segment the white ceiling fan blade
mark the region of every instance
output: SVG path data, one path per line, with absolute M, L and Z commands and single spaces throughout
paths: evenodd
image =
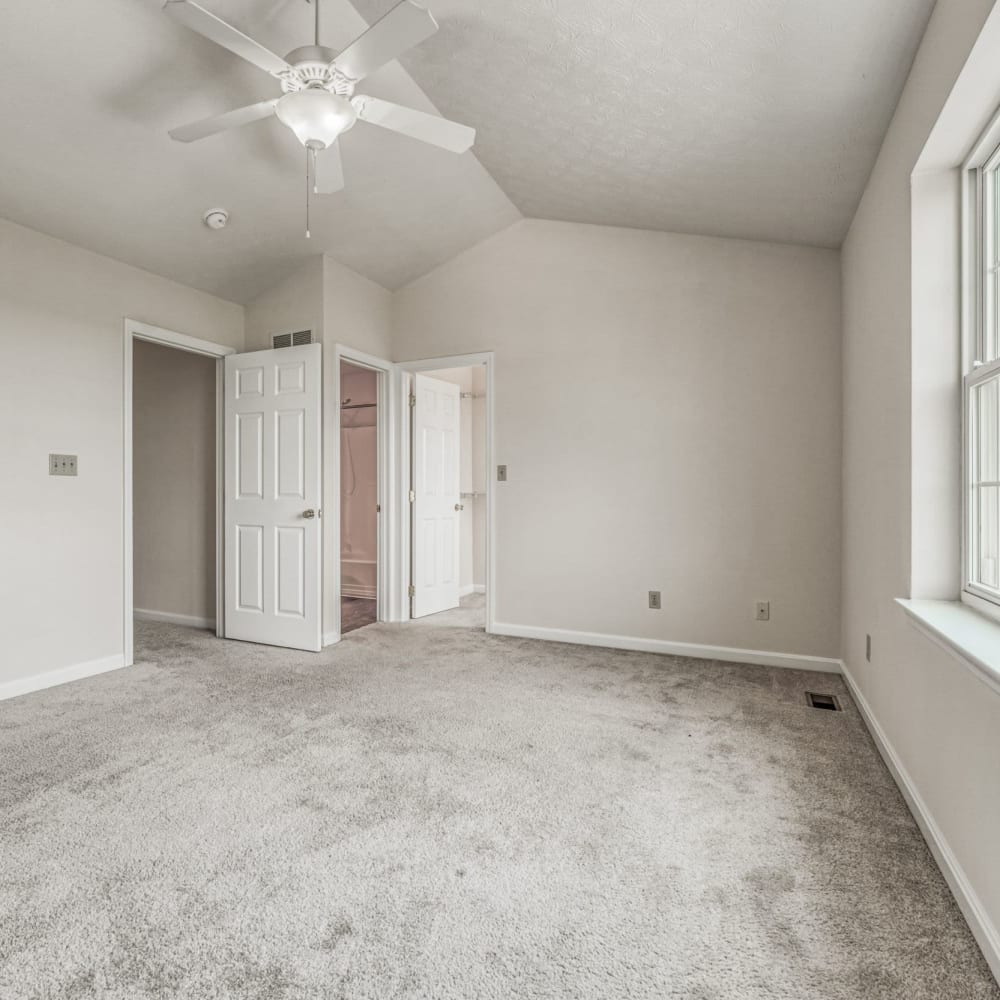
M 216 16 L 190 0 L 166 0 L 164 11 L 180 23 L 269 73 L 276 75 L 291 68 L 283 59 Z
M 356 96 L 352 102 L 360 119 L 456 153 L 462 153 L 470 149 L 475 140 L 476 132 L 473 128 L 450 121 L 446 119 L 369 96 Z
M 313 189 L 316 194 L 330 194 L 335 193 L 343 189 L 345 185 L 339 144 L 335 143 L 328 148 L 317 152 L 314 159 L 313 182 Z
M 170 130 L 169 134 L 172 139 L 183 142 L 191 142 L 231 128 L 251 123 L 273 115 L 278 99 L 273 99 L 238 109 Z
M 438 25 L 428 10 L 413 0 L 403 0 L 340 53 L 333 62 L 333 66 L 353 81 L 359 81 L 410 48 L 426 39 L 438 30 Z

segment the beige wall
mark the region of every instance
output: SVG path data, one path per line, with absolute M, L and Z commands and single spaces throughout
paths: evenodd
M 840 297 L 838 254 L 833 251 L 525 220 L 395 293 L 393 358 L 402 360 L 487 350 L 496 351 L 496 462 L 509 465 L 509 482 L 497 485 L 497 622 L 827 657 L 839 657 L 840 547 Z M 754 601 L 771 600 L 771 622 L 754 622 Z M 647 610 L 647 590 L 662 590 L 663 611 Z
M 392 294 L 380 285 L 358 274 L 329 257 L 323 257 L 323 277 L 324 343 L 331 349 L 336 344 L 348 346 L 382 359 L 389 360 L 391 348 L 391 312 Z
M 993 0 L 939 0 L 843 251 L 844 313 L 844 572 L 842 649 L 845 662 L 971 885 L 995 929 L 1000 921 L 1000 866 L 996 862 L 996 833 L 1000 826 L 1000 699 L 954 658 L 915 630 L 893 599 L 910 595 L 912 571 L 919 590 L 928 587 L 926 567 L 913 564 L 912 553 L 931 543 L 933 534 L 912 535 L 911 508 L 924 508 L 927 497 L 913 494 L 913 473 L 920 482 L 927 473 L 912 467 L 911 448 L 921 449 L 926 437 L 912 441 L 912 324 L 911 303 L 911 172 L 991 7 Z M 956 468 L 953 460 L 936 475 L 948 495 Z M 936 256 L 943 267 L 954 256 L 948 243 Z M 865 634 L 873 636 L 872 662 L 865 659 Z M 954 279 L 950 273 L 935 277 L 942 291 Z M 952 320 L 941 327 L 941 336 L 953 336 Z M 955 433 L 950 444 L 956 454 L 960 441 Z M 1000 94 L 981 95 L 1000 105 Z M 947 577 L 957 583 L 955 568 Z
M 0 440 L 5 486 L 0 499 L 0 633 L 5 637 L 0 662 L 0 684 L 51 670 L 123 655 L 123 318 L 128 317 L 241 349 L 243 338 L 243 308 L 5 221 L 0 221 L 0 337 L 5 359 L 0 380 Z M 50 451 L 79 454 L 78 478 L 49 477 L 46 460 Z
M 272 348 L 273 334 L 312 330 L 317 339 L 322 338 L 323 320 L 323 257 L 317 256 L 301 260 L 286 278 L 269 287 L 246 306 L 245 334 L 246 350 L 251 351 Z
M 134 604 L 137 609 L 213 621 L 216 616 L 216 402 L 217 362 L 213 358 L 138 340 L 133 347 L 133 500 Z

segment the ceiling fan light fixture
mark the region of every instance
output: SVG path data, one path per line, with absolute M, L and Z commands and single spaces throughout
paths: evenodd
M 310 88 L 284 95 L 277 103 L 275 112 L 280 121 L 291 129 L 305 148 L 320 150 L 330 147 L 341 134 L 353 126 L 357 118 L 357 114 L 350 101 L 341 96 L 319 88 Z

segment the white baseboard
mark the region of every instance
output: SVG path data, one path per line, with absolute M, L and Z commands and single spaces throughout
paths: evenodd
M 461 597 L 467 596 L 473 594 L 485 593 L 486 589 L 485 585 L 479 584 L 469 584 L 471 585 L 466 585 L 460 588 L 459 595 Z
M 856 705 L 880 753 L 909 807 L 926 841 L 995 977 L 1000 981 L 1000 934 L 992 922 L 959 862 L 867 701 L 844 662 L 842 673 Z
M 342 596 L 359 599 L 372 600 L 377 600 L 377 595 L 375 587 L 343 586 L 341 592 Z
M 116 654 L 111 656 L 52 670 L 0 684 L 0 700 L 5 700 L 36 691 L 122 668 L 125 664 L 123 654 Z
M 841 660 L 821 657 L 696 644 L 655 639 L 501 623 L 494 623 L 492 630 L 495 634 L 583 645 L 752 664 L 839 674 L 841 670 Z
M 341 636 L 334 632 L 330 632 L 328 633 L 324 633 L 322 637 L 322 645 L 324 648 L 335 644 L 341 640 Z
M 147 609 L 135 608 L 133 613 L 135 619 L 142 621 L 168 623 L 193 628 L 214 630 L 216 626 L 215 619 L 184 615 Z

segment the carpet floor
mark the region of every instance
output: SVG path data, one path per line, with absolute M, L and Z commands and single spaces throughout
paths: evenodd
M 910 815 L 837 677 L 490 636 L 475 627 L 475 606 L 422 623 L 368 626 L 318 655 L 219 640 L 207 633 L 149 622 L 136 627 L 143 664 L 0 704 L 0 996 L 5 1000 L 146 1000 L 152 998 L 267 1000 L 584 1000 L 1000 1000 L 996 986 Z M 838 694 L 846 711 L 825 713 L 805 705 L 806 689 Z
M 341 597 L 341 633 L 345 634 L 374 623 L 377 619 L 377 601 L 350 597 Z

